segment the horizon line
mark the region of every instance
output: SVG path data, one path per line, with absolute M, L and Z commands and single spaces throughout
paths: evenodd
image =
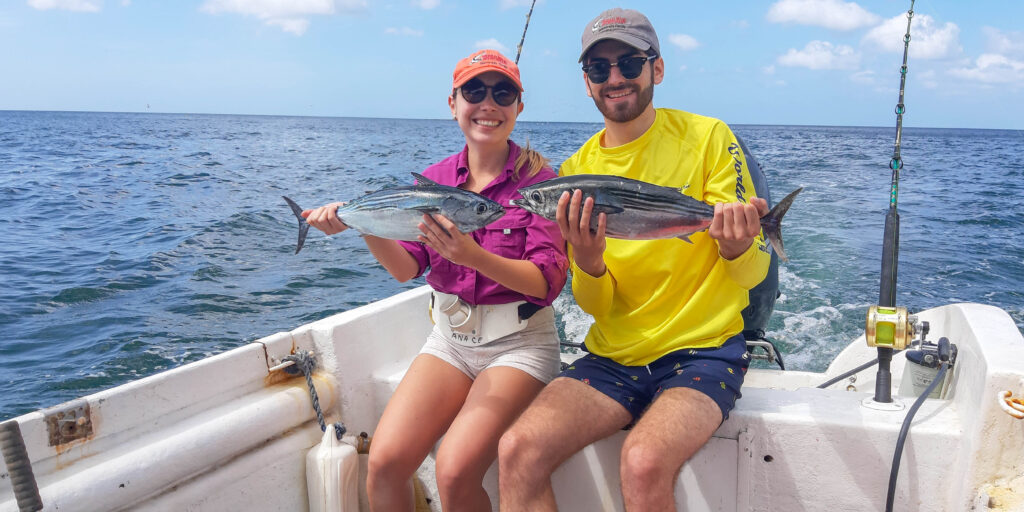
M 11 109 L 0 108 L 0 113 L 14 112 L 29 113 L 61 113 L 84 114 L 119 114 L 209 116 L 281 117 L 310 118 L 341 119 L 403 120 L 422 121 L 451 121 L 451 118 L 413 118 L 391 117 L 353 116 L 296 114 L 250 114 L 203 112 L 166 112 L 142 111 L 114 111 Z M 847 125 L 809 124 L 751 123 L 725 123 L 729 126 L 777 126 L 800 127 L 843 128 L 875 128 L 879 129 L 896 128 L 893 126 Z M 1012 131 L 1024 131 L 1024 128 L 987 128 L 943 126 L 917 126 L 904 123 L 902 128 L 921 129 L 949 129 L 972 130 Z M 550 123 L 573 124 L 602 125 L 601 121 L 559 121 L 537 120 L 524 120 L 516 122 L 527 123 Z

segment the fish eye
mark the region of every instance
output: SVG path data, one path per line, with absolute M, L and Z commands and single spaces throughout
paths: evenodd
M 486 212 L 486 205 L 482 203 L 478 203 L 475 209 L 477 214 L 482 214 Z
M 531 199 L 536 203 L 540 203 L 542 199 L 542 194 L 538 191 L 533 191 L 531 195 Z

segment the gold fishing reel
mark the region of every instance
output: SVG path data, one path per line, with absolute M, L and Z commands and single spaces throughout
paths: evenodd
M 871 305 L 868 310 L 866 317 L 865 335 L 867 344 L 871 347 L 888 348 L 895 350 L 902 350 L 909 346 L 916 332 L 915 326 L 917 318 L 909 314 L 905 307 L 887 307 Z

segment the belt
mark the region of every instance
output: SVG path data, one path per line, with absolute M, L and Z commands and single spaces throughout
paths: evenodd
M 431 296 L 430 311 L 431 319 L 449 340 L 467 346 L 480 346 L 522 330 L 526 328 L 528 319 L 544 307 L 525 301 L 491 305 L 472 305 L 455 295 L 434 291 Z

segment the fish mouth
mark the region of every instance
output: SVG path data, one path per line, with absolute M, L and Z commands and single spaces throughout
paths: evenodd
M 538 209 L 534 207 L 533 203 L 529 199 L 523 198 L 519 199 L 514 199 L 510 201 L 511 204 L 521 208 L 526 211 L 535 214 L 539 214 Z
M 488 218 L 485 225 L 491 224 L 496 221 L 502 217 L 506 214 L 506 210 L 504 208 L 500 208 L 492 212 L 492 213 Z

